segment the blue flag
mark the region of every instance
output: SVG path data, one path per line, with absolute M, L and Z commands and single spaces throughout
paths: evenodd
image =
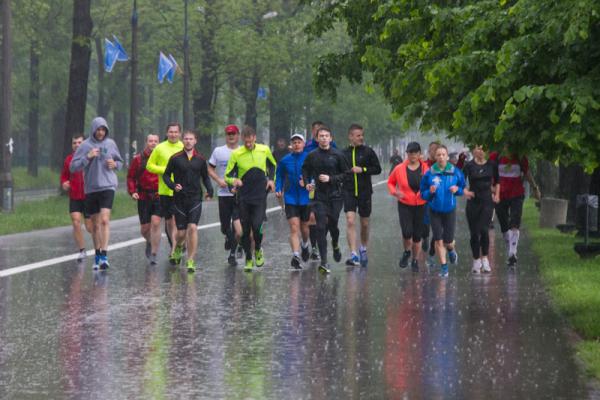
M 170 84 L 171 82 L 172 84 L 174 75 L 178 67 L 178 65 L 176 61 L 172 55 L 170 53 L 168 57 L 172 64 L 172 67 L 167 74 L 167 79 Z
M 164 79 L 174 67 L 173 63 L 168 57 L 164 55 L 161 51 L 159 55 L 158 72 L 157 76 L 159 83 L 163 83 Z
M 121 61 L 121 62 L 129 60 L 127 52 L 126 52 L 121 44 L 115 35 L 113 35 L 114 44 L 118 49 L 119 51 L 117 61 Z
M 128 56 L 120 43 L 119 43 L 117 38 L 113 34 L 114 43 L 109 40 L 105 38 L 105 45 L 104 66 L 105 70 L 110 73 L 113 70 L 114 66 L 117 61 L 128 61 Z
M 257 98 L 259 99 L 263 99 L 263 100 L 267 98 L 267 90 L 265 88 L 259 87 L 258 91 L 257 92 Z

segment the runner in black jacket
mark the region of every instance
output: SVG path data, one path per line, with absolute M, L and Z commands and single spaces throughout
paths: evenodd
M 371 204 L 372 190 L 371 176 L 380 174 L 382 170 L 379 160 L 373 149 L 364 144 L 364 132 L 363 127 L 357 124 L 352 124 L 348 131 L 350 146 L 343 151 L 352 173 L 347 176 L 343 186 L 344 198 L 344 210 L 346 214 L 347 226 L 347 238 L 351 253 L 345 264 L 352 266 L 361 265 L 366 266 L 368 260 L 367 251 L 369 236 L 369 219 L 372 209 Z M 360 258 L 357 249 L 355 222 L 357 209 L 360 217 L 360 244 L 359 248 Z
M 308 155 L 305 160 L 302 169 L 303 182 L 309 191 L 314 190 L 314 198 L 311 205 L 316 218 L 317 234 L 317 239 L 321 261 L 319 268 L 320 272 L 329 273 L 330 268 L 327 262 L 327 247 L 326 234 L 329 229 L 331 235 L 334 259 L 338 263 L 341 259 L 341 252 L 339 248 L 339 234 L 338 221 L 343 202 L 341 186 L 350 170 L 343 153 L 331 147 L 331 132 L 328 127 L 322 126 L 317 133 L 319 147 Z
M 176 241 L 177 243 L 175 251 L 171 257 L 171 262 L 178 265 L 181 260 L 183 245 L 187 233 L 187 267 L 189 272 L 194 272 L 196 268 L 194 260 L 198 242 L 197 225 L 201 216 L 203 195 L 201 180 L 207 190 L 207 198 L 213 198 L 213 188 L 208 173 L 206 160 L 194 149 L 198 139 L 194 132 L 188 131 L 183 135 L 184 150 L 173 155 L 169 160 L 163 178 L 166 185 L 174 191 L 173 204 L 177 229 Z

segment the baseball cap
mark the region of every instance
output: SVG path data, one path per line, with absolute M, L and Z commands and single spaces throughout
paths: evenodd
M 228 133 L 239 133 L 239 130 L 237 126 L 233 124 L 229 125 L 228 124 L 225 128 L 225 132 Z
M 407 145 L 406 152 L 409 153 L 413 153 L 420 152 L 421 150 L 420 144 L 417 142 L 411 142 Z
M 305 141 L 305 139 L 303 135 L 299 133 L 296 133 L 291 136 L 290 140 L 292 140 L 296 138 L 298 138 L 302 140 L 303 141 Z

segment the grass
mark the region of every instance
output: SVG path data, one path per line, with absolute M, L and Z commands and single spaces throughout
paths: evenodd
M 539 228 L 539 213 L 532 202 L 526 202 L 523 216 L 523 220 L 532 239 L 534 253 L 539 257 L 542 278 L 548 288 L 557 311 L 566 317 L 573 328 L 582 339 L 576 346 L 577 353 L 586 365 L 587 371 L 590 375 L 600 379 L 600 289 L 600 258 L 590 259 L 582 259 L 573 251 L 574 242 L 581 242 L 583 238 L 577 238 L 572 234 L 562 234 L 556 229 L 547 229 Z
M 68 212 L 69 200 L 67 196 L 55 196 L 44 200 L 29 201 L 18 203 L 13 213 L 0 213 L 0 235 L 32 231 L 34 230 L 71 225 L 70 217 Z M 112 219 L 122 218 L 138 214 L 136 204 L 126 193 L 121 192 L 117 192 L 113 206 Z
M 33 177 L 28 174 L 26 167 L 13 167 L 11 170 L 15 190 L 53 189 L 54 188 L 58 189 L 60 185 L 60 172 L 51 170 L 49 167 L 38 167 L 38 177 Z M 117 172 L 119 182 L 123 182 L 126 180 L 127 170 L 124 168 Z

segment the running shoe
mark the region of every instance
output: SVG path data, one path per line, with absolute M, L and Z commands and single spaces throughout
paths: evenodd
M 440 273 L 440 277 L 447 277 L 449 273 L 448 266 L 447 264 L 442 264 L 444 265 L 441 265 Z
M 359 266 L 360 264 L 360 260 L 358 255 L 354 253 L 352 253 L 350 257 L 346 260 L 345 264 L 349 266 Z
M 458 262 L 458 255 L 455 249 L 452 250 L 448 251 L 448 257 L 450 264 L 456 265 Z
M 183 254 L 183 248 L 180 246 L 176 246 L 175 249 L 171 255 L 169 259 L 169 260 L 172 265 L 176 265 L 180 264 Z
M 339 247 L 339 245 L 338 245 L 334 247 L 333 248 L 333 257 L 336 262 L 340 262 L 342 257 L 341 251 Z
M 263 251 L 262 249 L 259 249 L 255 250 L 255 256 L 256 266 L 259 267 L 259 268 L 264 266 L 264 258 Z
M 364 266 L 366 266 L 368 263 L 368 258 L 367 249 L 365 248 L 361 248 L 360 250 L 359 248 L 360 260 L 360 264 Z
M 238 259 L 243 258 L 244 254 L 244 251 L 242 246 L 240 245 L 238 245 L 235 255 L 237 260 Z
M 308 246 L 301 248 L 301 257 L 304 262 L 308 261 L 310 257 L 310 251 Z
M 418 272 L 419 270 L 418 260 L 414 259 L 411 262 L 411 270 L 414 272 Z
M 488 258 L 483 258 L 481 259 L 482 263 L 482 272 L 485 273 L 490 273 L 491 271 L 491 267 Z
M 157 255 L 155 254 L 151 254 L 149 258 L 150 264 L 152 265 L 156 265 L 157 263 Z
M 314 261 L 318 261 L 320 260 L 320 256 L 317 247 L 315 246 L 316 247 L 312 247 L 312 250 L 310 255 L 310 259 Z
M 93 270 L 98 270 L 99 268 L 100 259 L 100 255 L 98 254 L 96 254 L 93 266 Z
M 108 269 L 110 265 L 109 264 L 108 259 L 106 255 L 100 255 L 99 258 L 99 269 L 102 270 L 106 270 Z
M 399 263 L 400 268 L 407 268 L 408 266 L 409 260 L 411 256 L 411 252 L 409 251 L 404 251 L 403 255 Z
M 145 257 L 149 259 L 151 255 L 151 244 L 150 242 L 146 242 L 145 251 Z
M 193 259 L 188 259 L 186 263 L 186 267 L 188 272 L 190 273 L 194 273 L 196 271 L 196 267 L 197 267 Z
M 516 266 L 518 260 L 517 259 L 516 255 L 513 254 L 509 256 L 507 263 L 509 267 L 513 267 Z
M 292 269 L 297 270 L 302 270 L 301 262 L 301 258 L 295 255 L 294 255 L 291 260 L 291 265 Z
M 482 260 L 478 259 L 474 260 L 473 259 L 473 264 L 471 272 L 474 274 L 478 274 L 481 272 L 482 266 Z
M 321 263 L 318 268 L 319 272 L 323 273 L 324 274 L 329 274 L 331 271 L 330 266 L 326 263 Z
M 228 257 L 228 264 L 233 267 L 237 266 L 237 263 L 235 251 L 231 251 Z
M 86 257 L 86 252 L 85 250 L 81 250 L 78 255 L 77 260 L 78 263 L 84 262 L 83 261 Z
M 245 261 L 244 271 L 251 272 L 253 269 L 254 268 L 253 261 L 254 260 L 250 259 Z

